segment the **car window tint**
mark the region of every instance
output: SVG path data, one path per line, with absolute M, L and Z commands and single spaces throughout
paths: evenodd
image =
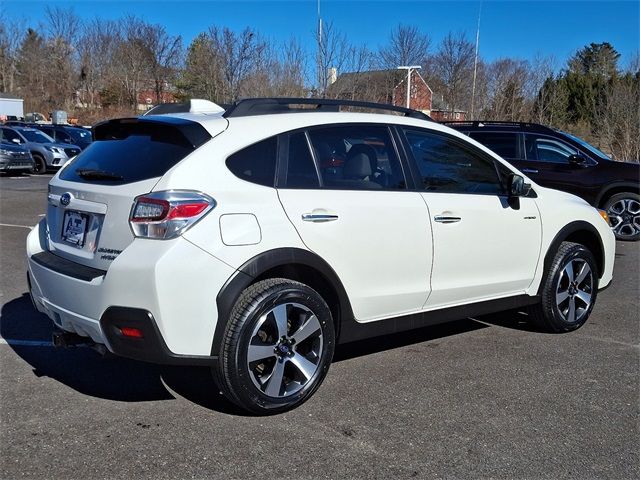
M 230 156 L 226 162 L 227 166 L 237 177 L 250 182 L 270 187 L 274 186 L 277 151 L 277 138 L 273 137 L 252 145 Z
M 506 159 L 518 159 L 518 150 L 517 148 L 518 134 L 516 133 L 494 132 L 471 132 L 469 136 L 480 143 L 484 145 L 497 154 Z
M 98 127 L 98 139 L 75 158 L 60 174 L 60 179 L 69 181 L 113 185 L 130 183 L 162 176 L 170 169 L 210 138 L 207 133 L 197 137 L 193 133 L 188 139 L 182 130 L 171 125 L 142 122 L 122 123 L 107 122 Z M 104 179 L 81 175 L 82 170 L 95 170 L 112 174 L 118 179 Z
M 382 189 L 393 190 L 406 189 L 406 184 L 401 166 L 387 127 L 382 125 L 352 125 L 311 129 L 309 134 L 323 182 L 323 188 L 348 189 Z
M 441 134 L 420 130 L 404 129 L 405 134 L 423 181 L 423 188 L 428 191 L 454 193 L 500 194 L 503 190 L 493 161 L 474 151 L 472 145 L 464 146 L 456 140 Z
M 40 127 L 39 129 L 46 134 L 55 139 L 56 137 L 55 132 L 53 128 L 44 128 Z
M 569 156 L 579 153 L 576 149 L 563 142 L 553 138 L 531 134 L 527 134 L 525 142 L 527 153 L 527 159 L 536 160 L 554 163 L 563 163 L 568 164 Z
M 72 138 L 69 134 L 64 131 L 61 130 L 57 130 L 56 133 L 55 137 L 56 141 L 66 143 L 73 143 L 73 139 Z
M 319 188 L 320 185 L 318 176 L 305 134 L 301 132 L 291 135 L 289 138 L 287 173 L 285 185 L 288 188 Z
M 18 134 L 18 133 L 11 129 L 5 128 L 2 129 L 3 135 L 3 141 L 9 143 L 14 142 L 14 138 L 18 140 L 19 141 L 14 143 L 24 143 L 22 139 Z

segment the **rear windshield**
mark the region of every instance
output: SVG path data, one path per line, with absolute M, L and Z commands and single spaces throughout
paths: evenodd
M 136 182 L 161 176 L 201 145 L 211 138 L 201 126 L 195 123 L 188 125 L 174 125 L 139 122 L 123 123 L 111 123 L 97 128 L 95 141 L 76 157 L 59 175 L 62 180 L 78 182 L 116 185 Z

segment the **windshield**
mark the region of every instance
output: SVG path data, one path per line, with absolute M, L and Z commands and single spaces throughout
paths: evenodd
M 53 143 L 54 139 L 42 132 L 38 130 L 30 130 L 22 129 L 18 131 L 30 142 L 41 143 Z
M 598 157 L 607 160 L 611 160 L 611 158 L 603 152 L 593 146 L 582 139 L 571 134 L 563 131 L 557 130 L 561 133 L 565 135 L 570 138 L 576 142 L 581 146 L 585 148 Z

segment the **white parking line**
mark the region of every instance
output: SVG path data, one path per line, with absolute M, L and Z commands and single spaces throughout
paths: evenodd
M 27 228 L 27 229 L 31 230 L 34 228 L 30 226 L 21 225 L 9 224 L 0 223 L 0 226 L 8 227 L 23 228 Z
M 33 347 L 53 347 L 53 343 L 50 341 L 23 340 L 21 340 L 0 338 L 0 345 L 20 346 Z

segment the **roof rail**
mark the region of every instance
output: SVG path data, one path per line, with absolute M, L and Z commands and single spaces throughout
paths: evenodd
M 445 125 L 458 126 L 487 127 L 494 126 L 507 126 L 525 128 L 534 128 L 542 130 L 549 129 L 550 127 L 544 125 L 528 122 L 502 121 L 485 120 L 481 120 L 467 121 L 462 120 L 460 121 L 444 121 L 438 122 Z
M 201 99 L 192 99 L 182 103 L 162 103 L 153 107 L 141 116 L 181 113 L 192 113 L 215 114 L 220 114 L 224 112 L 224 108 L 210 101 Z
M 347 106 L 379 110 L 383 110 L 403 113 L 405 116 L 422 120 L 433 121 L 429 116 L 417 110 L 386 104 L 349 100 L 318 98 L 246 98 L 236 102 L 222 115 L 226 118 L 281 113 L 308 112 L 326 111 L 331 112 L 340 112 L 340 107 Z M 291 105 L 311 105 L 316 108 L 292 108 Z

